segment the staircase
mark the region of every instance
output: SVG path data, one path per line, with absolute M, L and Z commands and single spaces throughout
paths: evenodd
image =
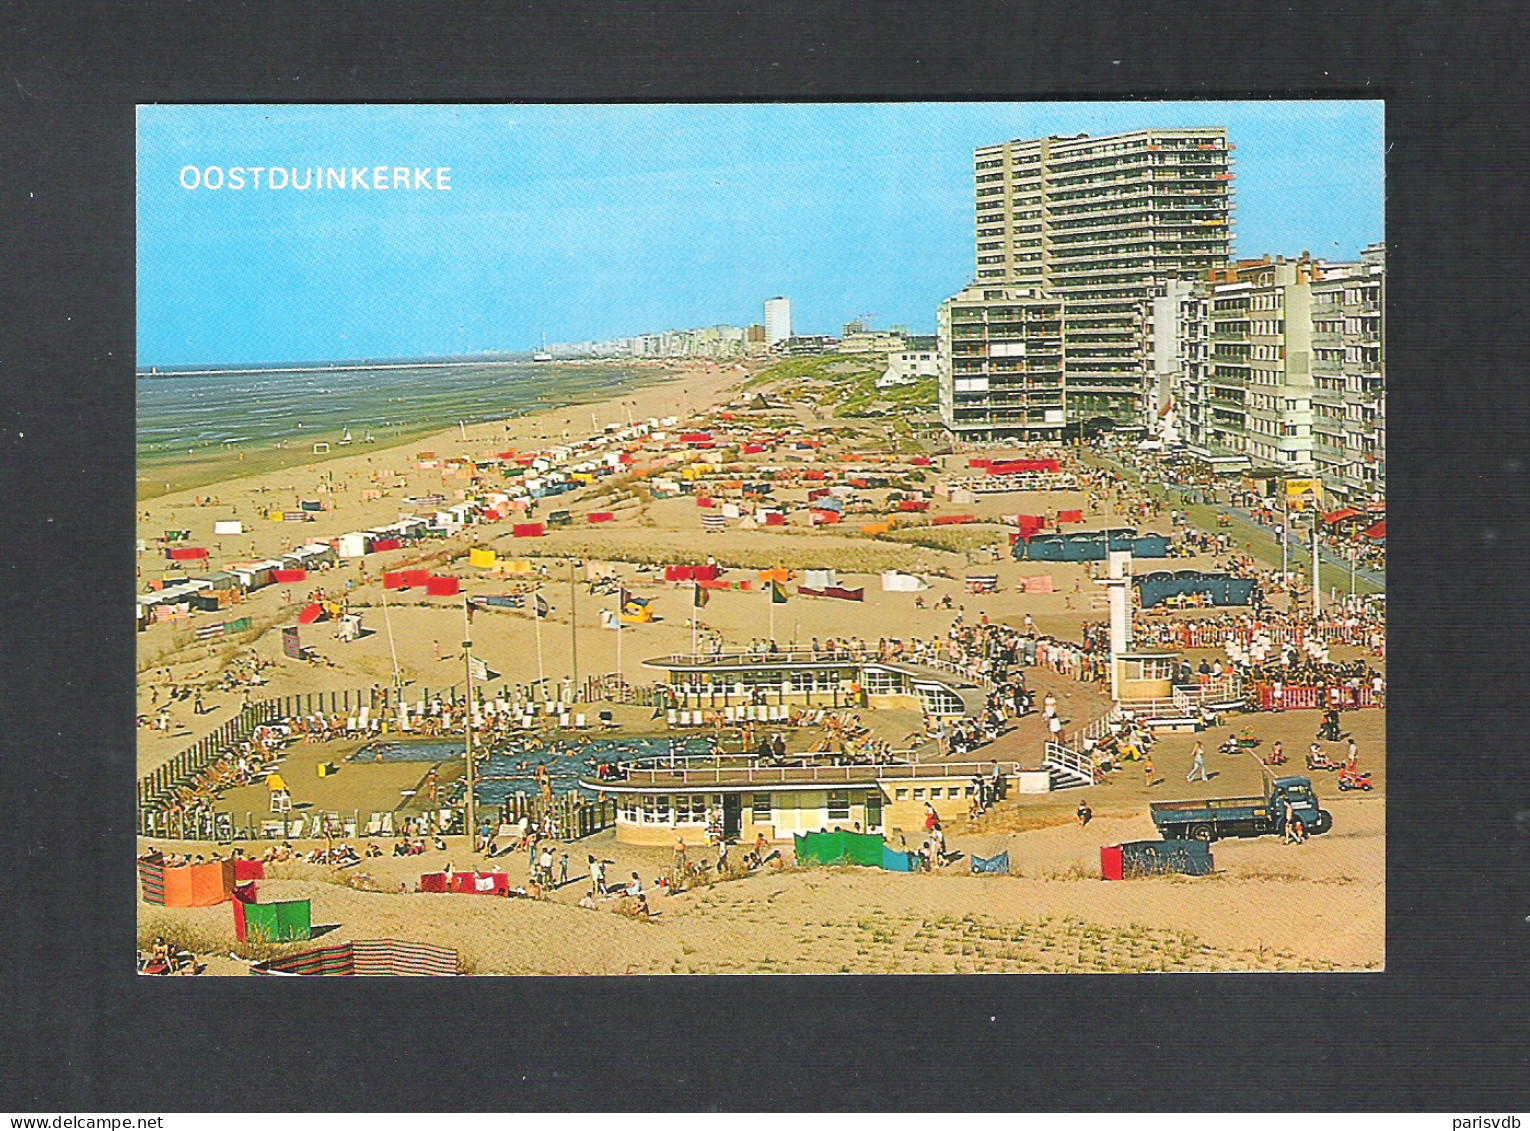
M 1093 786 L 1095 782 L 1094 763 L 1092 756 L 1064 745 L 1048 742 L 1043 765 L 1048 771 L 1052 790 Z

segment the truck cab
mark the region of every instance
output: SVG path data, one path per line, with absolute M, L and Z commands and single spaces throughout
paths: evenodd
M 1291 806 L 1293 817 L 1301 823 L 1308 833 L 1324 833 L 1331 824 L 1331 817 L 1320 807 L 1309 778 L 1298 776 L 1275 779 L 1269 787 L 1269 806 L 1277 831 L 1284 831 L 1285 806 L 1288 801 Z

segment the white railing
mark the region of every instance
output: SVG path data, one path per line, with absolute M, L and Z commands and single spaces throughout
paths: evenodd
M 1049 769 L 1057 771 L 1065 777 L 1076 779 L 1071 784 L 1081 786 L 1095 784 L 1095 768 L 1093 756 L 1058 743 L 1048 742 L 1046 746 L 1045 766 Z
M 725 765 L 706 756 L 676 758 L 673 767 L 666 761 L 651 766 L 629 767 L 626 777 L 618 779 L 584 779 L 582 784 L 590 788 L 629 786 L 753 784 L 869 784 L 879 779 L 902 780 L 960 777 L 989 776 L 995 764 L 1010 777 L 1022 770 L 1018 762 L 1002 760 L 947 762 L 790 766 Z M 707 761 L 714 764 L 692 766 L 685 763 Z

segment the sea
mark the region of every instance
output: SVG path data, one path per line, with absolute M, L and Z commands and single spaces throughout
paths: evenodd
M 348 429 L 357 445 L 370 433 L 378 444 L 454 427 L 458 422 L 473 424 L 604 398 L 640 381 L 647 371 L 617 363 L 607 365 L 478 361 L 458 363 L 303 370 L 253 369 L 141 375 L 137 382 L 137 444 L 140 463 L 184 456 L 189 452 L 231 445 L 245 450 L 304 445 L 322 441 L 338 443 Z M 576 435 L 585 432 L 574 417 Z

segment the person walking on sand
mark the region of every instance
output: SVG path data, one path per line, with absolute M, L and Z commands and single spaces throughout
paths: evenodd
M 1200 781 L 1209 781 L 1204 759 L 1204 751 L 1201 743 L 1197 741 L 1194 745 L 1192 767 L 1185 781 L 1190 782 L 1197 780 L 1197 774 Z
M 1144 781 L 1145 787 L 1152 787 L 1154 776 L 1154 768 L 1151 755 L 1144 752 L 1142 756 L 1142 761 L 1144 773 Z
M 1355 739 L 1351 736 L 1348 741 L 1347 750 L 1347 769 L 1352 772 L 1356 771 L 1358 762 L 1358 748 Z
M 1077 817 L 1078 823 L 1081 828 L 1086 826 L 1092 819 L 1092 810 L 1088 804 L 1087 799 L 1082 799 L 1077 810 Z

